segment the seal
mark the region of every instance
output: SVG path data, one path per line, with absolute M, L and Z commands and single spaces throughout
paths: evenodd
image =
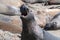
M 39 27 L 34 18 L 34 17 L 33 13 L 29 10 L 25 5 L 22 6 L 22 9 L 19 10 L 25 9 L 25 8 L 26 7 L 27 8 L 27 9 L 25 10 L 27 14 L 26 14 L 23 13 L 23 16 L 21 11 L 21 16 L 20 17 L 22 21 L 22 25 L 23 23 L 22 27 L 21 40 L 60 40 L 60 38 L 57 37 L 46 31 Z M 26 11 L 28 9 L 28 12 Z M 25 7 L 24 7 L 23 6 L 25 6 Z M 23 12 L 24 12 L 24 11 L 23 10 Z
M 60 13 L 57 13 L 52 19 L 49 23 L 47 23 L 44 29 L 47 30 L 53 30 L 60 29 Z
M 23 26 L 22 24 L 22 31 L 21 36 L 21 40 L 43 40 L 43 30 L 37 25 L 35 20 L 34 17 L 33 13 L 24 5 L 20 6 L 23 8 L 20 8 L 21 14 L 20 18 L 21 18 Z M 26 12 L 27 14 L 22 13 L 22 12 L 23 9 L 24 11 L 23 12 Z M 27 10 L 29 11 L 26 11 Z

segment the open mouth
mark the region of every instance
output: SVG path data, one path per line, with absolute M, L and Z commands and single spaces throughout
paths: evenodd
M 21 13 L 21 18 L 26 18 L 28 14 L 26 10 L 22 12 L 24 12 L 25 13 Z
M 26 16 L 27 16 L 27 15 L 29 11 L 29 9 L 25 6 L 27 5 L 22 5 L 20 8 L 21 15 Z
M 28 15 L 27 10 L 25 13 L 21 13 L 21 15 L 26 16 Z

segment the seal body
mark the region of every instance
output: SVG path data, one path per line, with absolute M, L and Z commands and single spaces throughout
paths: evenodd
M 23 23 L 22 27 L 23 25 L 21 36 L 22 34 L 21 39 L 22 40 L 43 40 L 43 32 L 41 28 L 36 24 L 33 13 L 32 13 L 28 10 L 27 14 L 20 15 L 22 16 L 20 17 L 22 21 L 22 25 Z M 21 8 L 20 10 L 22 10 Z M 23 7 L 23 9 L 24 9 L 24 8 Z M 26 11 L 26 10 L 25 9 L 25 11 Z M 24 11 L 23 10 L 23 12 L 24 12 Z
M 60 13 L 59 13 L 55 15 L 50 22 L 46 24 L 45 29 L 45 30 L 49 30 L 60 29 Z

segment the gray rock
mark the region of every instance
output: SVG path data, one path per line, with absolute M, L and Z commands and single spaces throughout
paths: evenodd
M 21 0 L 24 1 L 26 3 L 34 3 L 45 2 L 49 0 L 47 0 Z
M 6 31 L 0 30 L 0 40 L 21 40 L 18 36 L 17 34 L 14 34 L 10 32 Z

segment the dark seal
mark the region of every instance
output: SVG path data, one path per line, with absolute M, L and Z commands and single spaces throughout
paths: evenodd
M 29 9 L 24 5 L 21 6 L 20 11 L 21 11 L 21 15 L 20 17 L 22 21 L 22 24 L 23 24 L 22 26 L 24 26 L 22 27 L 21 40 L 43 40 L 43 32 L 42 29 L 36 24 L 33 13 L 31 13 L 31 11 L 29 11 Z M 26 12 L 27 14 L 25 14 L 23 12 Z M 22 11 L 23 9 L 24 11 Z M 28 10 L 27 12 L 26 10 Z M 22 13 L 23 13 L 23 14 Z
M 52 19 L 49 23 L 47 23 L 44 29 L 47 30 L 53 30 L 60 29 L 60 13 L 57 13 Z

